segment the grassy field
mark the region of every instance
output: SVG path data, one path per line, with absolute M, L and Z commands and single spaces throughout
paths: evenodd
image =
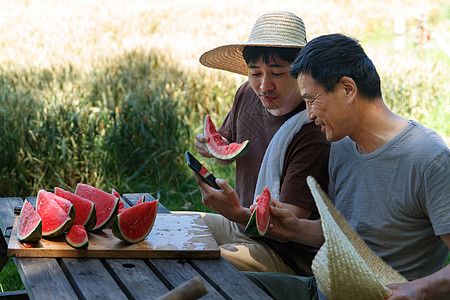
M 23 196 L 36 195 L 40 188 L 52 190 L 55 186 L 73 190 L 78 182 L 88 183 L 108 191 L 114 188 L 121 193 L 150 192 L 171 210 L 206 210 L 201 203 L 200 194 L 190 171 L 184 161 L 184 151 L 189 150 L 194 153 L 194 136 L 201 132 L 204 115 L 208 112 L 219 125 L 231 106 L 235 89 L 244 81 L 244 77 L 202 67 L 197 61 L 201 53 L 218 45 L 245 41 L 253 24 L 261 14 L 275 10 L 289 10 L 302 17 L 306 25 L 309 39 L 324 33 L 343 32 L 357 37 L 375 63 L 382 78 L 385 102 L 396 112 L 434 129 L 450 143 L 450 130 L 450 61 L 448 45 L 450 41 L 450 6 L 444 1 L 379 1 L 365 4 L 355 0 L 319 1 L 260 1 L 136 1 L 51 1 L 0 0 L 0 150 L 3 158 L 0 164 L 0 196 Z M 394 21 L 401 11 L 406 20 L 405 50 L 394 51 Z M 21 285 L 13 266 L 10 262 L 0 274 L 0 290 L 20 289 Z M 203 163 L 218 176 L 234 184 L 234 167 L 217 165 L 203 158 Z M 420 33 L 417 20 L 422 14 L 427 17 L 426 30 L 430 32 L 430 39 L 420 43 L 417 38 Z

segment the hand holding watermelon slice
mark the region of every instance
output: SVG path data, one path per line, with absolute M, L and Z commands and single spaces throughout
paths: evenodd
M 247 151 L 249 141 L 247 140 L 241 143 L 233 143 L 227 144 L 224 140 L 222 136 L 216 131 L 216 128 L 209 115 L 206 115 L 204 125 L 204 133 L 206 137 L 210 140 L 205 144 L 209 152 L 215 157 L 224 160 L 232 160 L 240 157 L 244 155 Z

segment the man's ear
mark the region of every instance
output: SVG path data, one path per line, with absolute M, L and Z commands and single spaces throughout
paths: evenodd
M 339 82 L 342 86 L 344 88 L 345 94 L 347 98 L 347 101 L 351 101 L 351 102 L 356 98 L 357 90 L 357 86 L 355 82 L 352 78 L 347 76 L 343 76 L 340 80 Z

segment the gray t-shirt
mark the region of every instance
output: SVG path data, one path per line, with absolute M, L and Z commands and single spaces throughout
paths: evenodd
M 412 121 L 401 133 L 377 150 L 368 154 L 362 154 L 357 151 L 356 144 L 347 137 L 337 142 L 332 143 L 329 166 L 330 181 L 329 192 L 330 199 L 335 202 L 336 207 L 365 241 L 377 254 L 409 280 L 426 276 L 442 268 L 449 251 L 439 235 L 450 233 L 450 150 L 436 132 Z

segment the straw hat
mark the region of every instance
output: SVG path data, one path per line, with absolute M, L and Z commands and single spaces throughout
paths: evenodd
M 385 285 L 393 283 L 404 283 L 408 281 L 372 251 L 364 241 L 352 228 L 344 217 L 336 209 L 313 177 L 309 175 L 307 182 L 315 200 L 320 214 L 325 241 L 312 262 L 312 269 L 318 283 L 318 287 L 329 300 L 338 299 L 385 299 L 392 293 Z
M 208 51 L 201 55 L 199 60 L 202 65 L 209 67 L 229 71 L 248 76 L 247 65 L 243 57 L 242 52 L 245 46 L 259 46 L 272 47 L 295 48 L 303 48 L 306 43 L 306 35 L 305 26 L 301 18 L 290 12 L 275 11 L 270 13 L 265 14 L 258 18 L 251 32 L 247 42 L 239 44 L 234 44 L 221 46 Z

